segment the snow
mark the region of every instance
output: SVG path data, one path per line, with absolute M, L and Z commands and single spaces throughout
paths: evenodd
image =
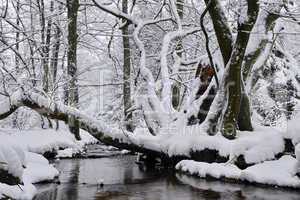
M 288 121 L 287 124 L 286 131 L 288 134 L 288 138 L 292 139 L 292 141 L 295 145 L 296 144 L 300 143 L 300 132 L 299 117 L 298 115 L 293 118 L 293 119 Z
M 26 200 L 34 197 L 36 190 L 33 184 L 46 181 L 50 181 L 59 175 L 58 170 L 52 165 L 49 162 L 46 158 L 40 155 L 48 151 L 57 150 L 59 151 L 59 155 L 68 154 L 81 151 L 84 145 L 96 143 L 98 141 L 86 132 L 82 131 L 81 134 L 82 140 L 78 142 L 75 140 L 74 136 L 66 131 L 42 130 L 19 131 L 17 130 L 2 130 L 0 134 L 0 168 L 7 171 L 12 175 L 19 178 L 21 183 L 18 185 L 11 186 L 0 182 L 0 197 L 8 197 L 14 199 L 22 199 Z M 64 150 L 58 150 L 61 148 L 67 148 Z
M 225 177 L 231 179 L 256 183 L 271 185 L 282 186 L 287 187 L 300 188 L 300 179 L 296 175 L 296 170 L 297 160 L 291 156 L 283 156 L 278 160 L 270 161 L 266 161 L 247 168 L 243 170 L 241 170 L 234 165 L 229 163 L 207 163 L 199 162 L 188 160 L 184 160 L 180 162 L 176 165 L 176 169 L 182 172 L 187 173 L 191 175 L 195 175 L 204 178 L 210 176 L 219 179 Z
M 36 193 L 36 189 L 32 184 L 24 185 L 26 186 L 20 185 L 16 185 L 12 186 L 5 184 L 0 183 L 0 198 L 3 197 L 9 197 L 10 199 L 27 200 L 33 199 L 33 198 Z
M 3 130 L 0 134 L 0 141 L 12 141 L 12 143 L 20 147 L 24 150 L 35 153 L 42 154 L 46 152 L 56 151 L 62 148 L 71 148 L 80 150 L 85 144 L 92 144 L 97 142 L 97 140 L 85 131 L 81 131 L 81 135 L 82 139 L 81 141 L 76 141 L 74 136 L 70 132 L 66 131 L 44 130 L 40 130 L 28 130 L 24 131 L 12 130 Z
M 38 154 L 25 151 L 18 147 L 19 154 L 15 153 L 14 146 L 11 147 L 7 145 L 5 146 L 1 146 L 0 151 L 0 155 L 5 155 L 6 160 L 0 160 L 7 163 L 5 170 L 6 169 L 13 175 L 20 178 L 22 185 L 17 185 L 11 186 L 0 182 L 0 196 L 13 198 L 14 199 L 23 199 L 25 200 L 33 198 L 36 192 L 36 190 L 33 184 L 44 181 L 53 180 L 57 175 L 58 177 L 58 172 L 53 166 L 49 164 L 48 160 L 42 156 Z M 16 156 L 20 154 L 22 156 Z
M 15 145 L 9 140 L 4 140 L 0 139 L 0 163 L 1 161 L 0 168 L 7 171 L 9 171 L 7 172 L 15 177 L 21 178 L 22 176 L 23 171 L 23 167 L 25 164 L 25 154 L 21 148 L 16 145 Z
M 296 187 L 299 188 L 300 186 L 300 180 L 296 175 L 295 177 L 296 172 L 296 168 L 297 160 L 291 156 L 282 156 L 279 160 L 273 161 L 266 161 L 260 164 L 255 165 L 248 168 L 242 171 L 240 179 L 242 180 L 246 180 L 250 182 L 260 183 L 265 184 L 280 186 Z
M 235 141 L 231 151 L 232 151 L 231 156 L 236 157 L 240 155 L 244 155 L 244 158 L 247 163 L 258 163 L 263 161 L 268 160 L 274 159 L 277 154 L 283 152 L 284 148 L 284 141 L 282 136 L 279 132 L 274 129 L 270 128 L 263 128 L 254 132 L 240 132 L 240 137 Z
M 23 174 L 23 179 L 22 179 L 24 183 L 36 183 L 44 181 L 48 181 L 52 180 L 59 175 L 59 174 L 58 170 L 53 167 L 53 166 L 49 164 L 48 160 L 46 159 L 42 156 L 38 154 L 29 152 L 26 152 L 26 163 L 27 161 L 26 167 Z
M 74 154 L 75 154 L 73 149 L 71 148 L 65 148 L 67 149 L 59 150 L 58 149 L 57 156 L 55 157 L 60 158 L 72 158 Z
M 243 155 L 247 163 L 258 163 L 267 160 L 273 160 L 277 154 L 283 152 L 284 148 L 284 142 L 282 134 L 278 130 L 271 128 L 258 128 L 253 132 L 238 132 L 238 138 L 234 140 L 228 140 L 219 133 L 214 136 L 210 136 L 205 133 L 201 127 L 197 126 L 191 126 L 182 129 L 182 130 L 175 134 L 171 132 L 177 132 L 171 128 L 165 131 L 166 133 L 155 137 L 147 134 L 147 130 L 142 131 L 141 129 L 136 130 L 135 137 L 131 137 L 131 141 L 139 145 L 152 149 L 159 150 L 166 153 L 170 156 L 174 156 L 178 155 L 189 156 L 191 152 L 200 151 L 207 149 L 213 150 L 217 150 L 220 156 L 234 158 Z
M 236 166 L 232 164 L 228 164 L 224 163 L 221 164 L 217 163 L 212 163 L 198 162 L 190 160 L 184 160 L 182 161 L 176 165 L 176 169 L 182 171 L 182 172 L 186 172 L 192 175 L 195 175 L 204 178 L 208 175 L 209 175 L 215 178 L 222 178 L 224 177 L 234 179 L 238 179 L 240 176 L 241 170 Z

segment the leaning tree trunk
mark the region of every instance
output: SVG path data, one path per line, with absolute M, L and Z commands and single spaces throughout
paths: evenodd
M 242 73 L 241 69 L 246 50 L 250 36 L 250 34 L 256 22 L 259 10 L 259 5 L 257 0 L 248 0 L 248 9 L 246 19 L 242 20 L 238 25 L 238 32 L 236 40 L 235 45 L 232 52 L 230 60 L 228 64 L 228 68 L 225 73 L 225 80 L 224 85 L 226 92 L 228 96 L 228 100 L 221 130 L 222 133 L 226 138 L 233 139 L 236 137 L 236 131 L 238 128 L 238 123 L 240 111 L 241 101 L 243 97 L 242 92 L 243 87 L 244 89 L 244 83 L 242 79 Z M 248 114 L 250 115 L 250 106 L 247 109 Z M 248 102 L 245 98 L 244 103 Z
M 73 107 L 77 107 L 78 106 L 79 98 L 78 91 L 77 68 L 77 45 L 78 41 L 77 28 L 77 18 L 79 6 L 79 0 L 67 0 L 67 5 L 68 27 L 68 45 L 67 60 L 68 82 L 69 80 L 68 87 L 68 104 Z M 70 116 L 68 120 L 68 122 L 69 130 L 74 134 L 76 139 L 80 141 L 79 127 L 79 123 L 74 116 Z

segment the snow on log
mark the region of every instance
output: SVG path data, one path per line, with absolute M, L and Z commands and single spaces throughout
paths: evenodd
M 185 158 L 190 158 L 198 161 L 209 162 L 213 162 L 219 157 L 223 158 L 218 162 L 223 162 L 229 159 L 234 159 L 242 156 L 247 166 L 253 164 L 269 160 L 275 159 L 277 155 L 284 151 L 284 141 L 282 135 L 272 128 L 257 130 L 254 132 L 238 132 L 239 136 L 236 140 L 228 140 L 219 133 L 214 136 L 207 135 L 204 128 L 200 126 L 191 126 L 180 129 L 167 129 L 157 136 L 151 135 L 147 129 L 140 130 L 138 129 L 133 133 L 125 130 L 112 128 L 106 125 L 103 121 L 92 118 L 77 109 L 65 105 L 59 102 L 54 102 L 38 93 L 33 91 L 18 93 L 15 97 L 13 106 L 25 106 L 31 108 L 41 114 L 50 118 L 62 120 L 67 122 L 68 116 L 74 116 L 79 122 L 81 128 L 89 132 L 104 144 L 114 146 L 121 149 L 126 149 L 132 151 L 144 153 L 159 157 L 168 158 L 166 159 L 180 157 L 179 161 Z M 215 152 L 216 156 L 212 160 L 208 154 Z

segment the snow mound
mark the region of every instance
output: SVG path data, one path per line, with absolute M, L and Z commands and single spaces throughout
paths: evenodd
M 21 179 L 22 177 L 23 171 L 23 167 L 25 164 L 25 154 L 23 150 L 9 140 L 0 140 L 0 169 L 2 169 L 6 171 L 10 174 Z
M 7 146 L 0 146 L 0 155 L 5 155 L 4 159 L 0 160 L 7 163 L 5 171 L 6 169 L 9 172 L 14 172 L 11 174 L 20 179 L 23 185 L 13 185 L 13 186 L 2 183 L 0 183 L 0 198 L 4 197 L 8 197 L 14 199 L 21 199 L 23 200 L 32 199 L 36 193 L 36 189 L 32 184 L 44 181 L 53 180 L 59 173 L 53 166 L 49 164 L 48 160 L 42 156 L 38 154 L 24 151 L 20 147 L 5 145 Z M 19 149 L 16 151 L 13 149 Z
M 238 179 L 240 176 L 241 170 L 236 166 L 232 164 L 218 163 L 212 163 L 198 162 L 190 160 L 183 160 L 176 165 L 176 169 L 189 174 L 198 176 L 203 178 L 209 175 L 213 177 L 218 179 L 223 177 L 233 179 Z
M 4 198 L 6 197 L 10 199 L 27 200 L 32 200 L 36 193 L 36 189 L 32 184 L 22 185 L 16 185 L 12 186 L 5 184 L 0 183 L 0 198 Z
M 300 179 L 296 176 L 296 172 L 297 160 L 291 156 L 283 156 L 278 160 L 270 161 L 266 161 L 262 163 L 257 164 L 248 168 L 244 170 L 241 170 L 234 165 L 230 164 L 222 163 L 207 163 L 199 162 L 188 160 L 184 160 L 180 162 L 176 165 L 176 169 L 183 172 L 187 173 L 191 175 L 195 175 L 203 178 L 209 176 L 219 179 L 225 177 L 231 179 L 256 183 L 271 185 L 282 186 L 287 187 L 300 188 Z
M 55 167 L 49 163 L 47 159 L 40 155 L 48 151 L 57 150 L 61 148 L 68 148 L 69 151 L 80 151 L 84 145 L 95 143 L 98 141 L 86 132 L 81 133 L 82 141 L 78 142 L 75 140 L 74 136 L 67 132 L 61 131 L 45 130 L 19 131 L 15 130 L 12 134 L 7 130 L 0 132 L 0 169 L 4 170 L 13 176 L 20 179 L 20 185 L 11 186 L 0 182 L 0 198 L 7 197 L 14 199 L 32 199 L 36 192 L 35 188 L 32 184 L 40 182 L 52 180 L 60 174 Z
M 270 128 L 266 129 L 253 132 L 240 132 L 239 138 L 234 141 L 231 152 L 231 156 L 235 157 L 240 155 L 244 155 L 244 160 L 245 158 L 246 163 L 258 163 L 266 160 L 270 160 L 274 159 L 276 155 L 284 151 L 284 140 L 281 134 L 277 131 L 273 129 Z
M 58 150 L 57 155 L 56 157 L 59 158 L 72 158 L 73 156 L 77 151 L 75 153 L 73 148 L 67 148 L 63 150 Z
M 26 163 L 27 161 L 26 167 L 23 174 L 23 179 L 22 179 L 25 184 L 28 183 L 35 183 L 52 180 L 59 175 L 59 174 L 58 170 L 51 165 L 49 163 L 47 159 L 40 155 L 35 153 L 26 152 Z
M 242 171 L 240 179 L 242 180 L 246 180 L 250 182 L 252 182 L 266 184 L 279 186 L 283 186 L 299 188 L 300 186 L 300 180 L 296 175 L 295 177 L 296 172 L 296 168 L 297 160 L 294 158 L 290 156 L 284 156 L 279 159 L 280 160 L 272 161 L 267 161 L 263 163 L 252 166 Z

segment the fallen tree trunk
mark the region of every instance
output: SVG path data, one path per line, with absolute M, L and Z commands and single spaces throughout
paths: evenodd
M 224 162 L 228 160 L 227 156 L 223 157 L 218 154 L 215 150 L 206 149 L 193 151 L 192 148 L 188 150 L 189 154 L 182 154 L 181 152 L 169 154 L 168 149 L 163 145 L 159 141 L 166 141 L 161 137 L 145 134 L 141 135 L 121 129 L 110 128 L 103 122 L 90 117 L 77 109 L 66 105 L 60 102 L 55 102 L 44 96 L 38 91 L 26 91 L 22 89 L 11 96 L 11 100 L 8 105 L 4 106 L 7 109 L 2 109 L 2 113 L 0 113 L 0 120 L 5 118 L 14 112 L 18 107 L 27 107 L 48 118 L 60 120 L 66 122 L 68 121 L 68 117 L 72 116 L 79 122 L 80 128 L 88 132 L 104 144 L 113 146 L 119 148 L 141 153 L 148 155 L 152 158 L 161 158 L 163 165 L 174 166 L 178 162 L 184 159 L 191 159 L 206 162 Z
M 87 131 L 104 144 L 113 146 L 122 149 L 126 149 L 135 152 L 139 152 L 145 154 L 154 161 L 156 158 L 160 158 L 163 165 L 172 167 L 180 161 L 184 159 L 192 159 L 198 161 L 211 163 L 214 162 L 225 162 L 234 157 L 241 155 L 245 155 L 248 151 L 252 151 L 254 147 L 260 148 L 260 143 L 261 139 L 256 139 L 251 148 L 239 149 L 244 138 L 234 146 L 232 142 L 220 135 L 216 136 L 208 136 L 203 129 L 197 126 L 195 130 L 191 127 L 187 127 L 186 130 L 175 130 L 179 133 L 167 133 L 154 136 L 149 133 L 145 132 L 138 133 L 109 127 L 103 121 L 92 118 L 77 109 L 52 100 L 42 95 L 39 91 L 22 89 L 11 96 L 9 105 L 3 105 L 0 115 L 0 119 L 5 118 L 17 108 L 22 106 L 30 108 L 42 115 L 49 118 L 60 120 L 67 122 L 69 116 L 73 117 L 79 122 L 80 128 Z M 280 135 L 276 137 L 272 135 L 263 140 L 269 141 L 271 143 L 275 143 L 271 139 L 275 137 L 277 143 L 284 142 Z M 249 163 L 242 159 L 243 163 L 239 159 L 234 163 L 238 166 L 248 166 Z M 275 159 L 276 154 L 281 153 L 284 149 L 276 148 L 276 152 L 272 151 L 275 155 L 265 159 Z M 232 152 L 227 149 L 235 148 L 241 150 L 237 152 Z M 261 137 L 259 133 L 250 137 Z M 269 155 L 270 151 L 263 154 Z M 257 149 L 253 152 L 259 152 Z M 264 136 L 266 134 L 260 134 Z
M 67 123 L 70 116 L 75 118 L 79 123 L 80 128 L 88 132 L 101 142 L 107 145 L 110 145 L 122 149 L 126 149 L 134 152 L 138 152 L 157 157 L 169 159 L 169 156 L 161 149 L 159 145 L 153 146 L 158 139 L 154 136 L 149 133 L 149 135 L 145 135 L 142 137 L 136 137 L 137 135 L 132 132 L 126 130 L 111 128 L 101 121 L 93 118 L 75 108 L 65 105 L 60 102 L 56 102 L 44 96 L 38 91 L 25 91 L 24 89 L 20 89 L 19 91 L 12 95 L 8 104 L 2 107 L 6 107 L 0 111 L 0 120 L 7 117 L 20 107 L 27 107 L 32 109 L 38 113 L 44 116 L 49 118 L 63 121 Z

